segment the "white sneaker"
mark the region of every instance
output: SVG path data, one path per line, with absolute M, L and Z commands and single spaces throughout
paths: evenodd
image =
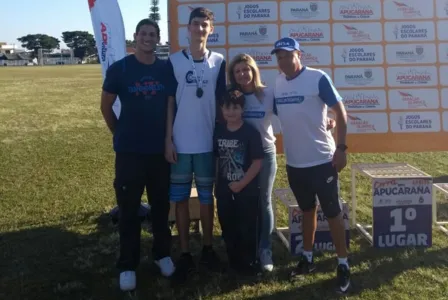
M 135 271 L 125 271 L 120 273 L 120 289 L 123 291 L 131 291 L 135 289 L 136 287 L 136 275 Z
M 263 270 L 269 272 L 270 272 L 273 270 L 272 251 L 268 249 L 265 249 L 261 251 L 260 256 L 260 262 Z
M 174 273 L 175 269 L 174 265 L 170 257 L 168 256 L 156 261 L 155 262 L 155 263 L 160 269 L 163 276 L 168 277 L 172 275 Z

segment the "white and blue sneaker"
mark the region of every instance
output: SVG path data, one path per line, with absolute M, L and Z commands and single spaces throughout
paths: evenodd
M 120 289 L 123 291 L 131 291 L 135 290 L 136 286 L 136 275 L 135 271 L 125 271 L 120 273 L 119 283 L 120 285 Z
M 168 277 L 172 275 L 174 273 L 175 269 L 174 265 L 170 257 L 168 256 L 158 260 L 154 261 L 154 263 L 160 268 L 162 276 Z
M 267 272 L 272 272 L 273 270 L 272 251 L 268 249 L 264 249 L 260 251 L 260 263 L 263 270 Z

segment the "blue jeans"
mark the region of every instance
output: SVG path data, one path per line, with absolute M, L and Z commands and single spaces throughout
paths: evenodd
M 261 224 L 260 239 L 259 250 L 271 250 L 272 246 L 271 243 L 271 235 L 273 231 L 274 224 L 274 219 L 272 203 L 272 192 L 276 174 L 277 168 L 276 152 L 275 147 L 270 147 L 265 150 L 262 168 L 259 178 L 260 182 L 260 196 L 261 218 Z

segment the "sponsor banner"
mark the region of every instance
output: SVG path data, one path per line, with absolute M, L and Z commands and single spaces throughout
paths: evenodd
M 332 16 L 334 20 L 361 20 L 365 21 L 370 20 L 380 20 L 381 16 L 381 1 L 360 1 L 356 2 L 351 0 L 343 1 L 337 1 L 332 1 Z
M 272 69 L 262 69 L 260 70 L 261 74 L 261 79 L 263 84 L 269 87 L 274 87 L 277 76 L 280 74 L 278 70 Z
M 383 49 L 382 45 L 348 45 L 344 46 L 333 46 L 334 59 L 335 65 L 360 65 L 383 64 Z
M 329 20 L 330 16 L 330 12 L 329 5 L 328 1 L 280 1 L 280 17 L 282 21 L 325 21 Z
M 385 46 L 386 48 L 386 59 L 388 64 L 433 64 L 437 62 L 436 48 L 436 44 L 390 44 Z
M 209 35 L 208 40 L 208 46 L 224 46 L 226 43 L 226 26 L 216 25 L 212 34 Z M 189 43 L 189 35 L 188 30 L 186 26 L 178 28 L 179 44 L 182 47 L 188 47 Z
M 277 65 L 275 55 L 271 55 L 272 47 L 243 47 L 233 48 L 233 47 L 229 49 L 229 63 L 236 55 L 244 53 L 250 55 L 256 62 L 259 67 L 276 67 Z
M 355 42 L 378 43 L 382 41 L 382 30 L 381 23 L 377 22 L 368 22 L 346 23 L 333 23 L 333 33 L 332 38 L 333 42 L 338 43 L 351 43 Z
M 410 0 L 403 0 L 399 1 L 393 0 L 384 0 L 384 19 L 428 19 L 434 17 L 434 4 L 432 1 Z
M 335 84 L 337 88 L 364 87 L 368 88 L 371 87 L 384 87 L 385 83 L 384 74 L 384 69 L 381 67 L 373 67 L 365 68 L 358 67 L 354 68 L 334 68 L 334 78 Z
M 108 1 L 104 0 L 88 0 L 89 7 L 96 45 L 98 53 L 98 57 L 100 61 L 103 79 L 105 78 L 106 72 L 110 65 L 126 56 L 126 42 L 124 25 L 120 8 L 118 2 L 115 0 Z M 118 119 L 121 111 L 121 103 L 118 97 L 117 98 L 113 105 L 113 110 Z
M 227 52 L 226 48 L 220 48 L 210 47 L 209 49 L 212 51 L 217 52 L 223 55 L 224 56 L 224 60 L 225 58 L 227 62 L 228 59 Z
M 295 23 L 293 24 L 290 23 L 286 24 L 282 24 L 281 29 L 281 37 L 290 37 L 295 39 L 300 43 L 306 42 L 315 43 L 330 43 L 330 25 L 327 23 Z
M 442 106 L 444 109 L 448 109 L 448 88 L 443 88 L 441 91 L 441 102 Z
M 308 46 L 304 45 L 306 46 L 301 47 L 302 52 L 301 53 L 301 60 L 302 64 L 307 66 L 314 67 L 323 66 L 327 66 L 331 65 L 331 46 Z
M 439 58 L 440 63 L 448 63 L 448 43 L 440 43 L 439 46 L 438 50 Z
M 385 22 L 385 40 L 388 42 L 415 42 L 430 41 L 434 41 L 435 37 L 435 26 L 433 21 L 409 21 L 405 22 Z
M 442 65 L 444 66 L 440 66 L 439 70 L 440 74 L 440 81 L 441 85 L 448 86 L 448 66 L 446 65 Z
M 197 3 L 193 4 L 185 4 L 177 6 L 178 16 L 178 25 L 188 25 L 190 13 L 197 7 L 204 7 L 210 9 L 214 14 L 214 24 L 226 23 L 226 18 L 225 11 L 226 13 L 226 8 L 224 3 Z
M 421 205 L 427 205 L 432 203 L 432 179 L 375 179 L 372 181 L 373 201 L 373 207 L 392 206 Z
M 436 7 L 437 17 L 440 18 L 448 18 L 448 0 L 436 0 Z
M 254 58 L 262 73 L 262 82 L 273 88 L 279 72 L 275 55 L 270 54 L 275 42 L 282 37 L 291 37 L 299 42 L 302 50 L 301 60 L 304 65 L 323 70 L 331 77 L 338 91 L 342 96 L 345 107 L 351 117 L 348 131 L 347 142 L 353 153 L 373 152 L 448 151 L 448 135 L 445 129 L 444 111 L 448 111 L 448 0 L 331 0 L 304 0 L 294 1 L 266 0 L 262 1 L 240 0 L 170 0 L 168 4 L 170 53 L 188 47 L 188 36 L 186 28 L 190 11 L 199 5 L 209 8 L 215 13 L 215 30 L 208 40 L 207 46 L 225 55 L 228 64 L 236 54 L 247 53 Z M 277 135 L 277 153 L 283 153 L 282 137 Z M 407 119 L 415 113 L 419 119 Z
M 442 115 L 443 125 L 443 131 L 447 132 L 448 130 L 448 112 L 446 111 L 444 111 Z
M 229 44 L 234 45 L 251 45 L 264 44 L 273 45 L 278 39 L 278 26 L 275 24 L 247 24 L 243 25 L 229 25 L 228 29 L 229 31 Z
M 328 68 L 324 68 L 326 67 L 322 68 L 318 68 L 323 71 L 328 75 L 329 75 L 329 76 L 334 82 L 333 75 L 332 69 Z
M 386 113 L 356 113 L 349 112 L 347 115 L 347 133 L 354 134 L 382 133 L 388 132 L 388 122 Z
M 376 90 L 340 90 L 339 92 L 343 99 L 345 107 L 347 111 L 356 111 L 363 110 L 361 111 L 370 110 L 385 110 L 387 106 L 386 104 L 387 100 L 386 93 L 383 89 L 378 89 Z
M 264 1 L 262 2 L 230 2 L 228 5 L 228 21 L 237 23 L 238 22 L 251 22 L 276 21 L 278 16 L 277 5 L 277 1 Z
M 437 89 L 390 89 L 388 95 L 389 93 L 389 108 L 397 110 L 408 110 L 419 109 L 434 110 L 439 108 L 439 93 Z
M 389 67 L 387 70 L 387 82 L 390 87 L 408 87 L 431 86 L 436 86 L 438 83 L 437 68 L 434 66 L 414 66 L 412 67 Z
M 448 20 L 439 20 L 437 23 L 437 38 L 441 41 L 448 41 L 448 29 L 447 31 L 448 25 Z
M 440 115 L 439 111 L 433 111 L 429 112 L 390 112 L 390 121 L 391 131 L 395 133 L 430 132 L 439 132 L 441 128 Z

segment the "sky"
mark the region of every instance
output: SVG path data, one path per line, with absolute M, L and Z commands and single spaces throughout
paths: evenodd
M 58 38 L 61 42 L 61 48 L 66 48 L 66 46 L 62 41 L 62 32 L 79 30 L 93 33 L 92 23 L 88 6 L 88 0 L 23 0 L 19 1 L 2 1 L 2 15 L 0 19 L 0 42 L 6 42 L 9 44 L 15 44 L 21 47 L 21 43 L 17 41 L 17 38 L 29 34 L 46 34 Z M 135 27 L 140 20 L 148 17 L 151 0 L 118 0 L 119 5 L 122 13 L 126 35 L 126 39 L 132 40 Z M 161 42 L 165 43 L 168 34 L 167 27 L 167 9 L 166 0 L 159 0 L 160 13 L 161 17 L 159 24 L 161 28 Z

